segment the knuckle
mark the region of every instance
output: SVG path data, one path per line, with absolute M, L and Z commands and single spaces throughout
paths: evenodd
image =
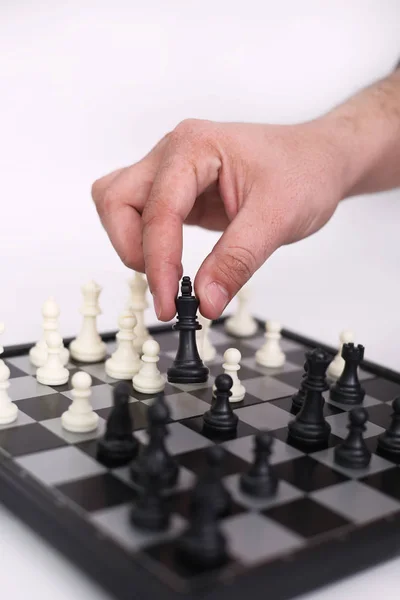
M 94 202 L 97 206 L 101 201 L 101 199 L 103 195 L 103 182 L 102 178 L 101 178 L 94 181 L 91 187 L 91 195 Z
M 216 265 L 225 281 L 231 282 L 237 286 L 241 286 L 244 280 L 248 280 L 256 270 L 256 259 L 252 252 L 245 248 L 237 246 L 233 247 L 232 246 L 224 250 L 224 253 L 217 257 Z
M 113 212 L 117 209 L 118 203 L 118 195 L 114 192 L 112 188 L 108 188 L 103 194 L 102 198 L 98 206 L 99 211 L 102 216 L 106 216 Z

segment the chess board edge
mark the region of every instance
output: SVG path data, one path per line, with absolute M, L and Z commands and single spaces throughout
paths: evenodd
M 263 599 L 266 589 L 275 600 L 286 600 L 337 580 L 391 558 L 400 552 L 400 511 L 350 531 L 345 527 L 339 529 L 329 542 L 320 538 L 305 548 L 297 549 L 284 553 L 278 558 L 266 564 L 243 568 L 238 565 L 218 579 L 202 579 L 198 585 L 186 585 L 184 581 L 172 578 L 170 573 L 152 573 L 152 564 L 139 552 L 129 556 L 108 536 L 99 532 L 91 522 L 83 521 L 76 508 L 65 501 L 61 495 L 55 499 L 4 451 L 0 449 L 0 501 L 26 524 L 117 598 L 123 600 L 134 598 L 162 597 L 166 600 L 175 600 L 183 595 L 192 599 L 223 600 L 229 596 L 230 600 L 241 600 L 250 588 L 254 599 Z M 312 348 L 318 346 L 333 354 L 335 349 L 285 329 L 281 336 Z M 400 382 L 400 374 L 376 364 L 364 361 L 362 367 L 378 376 Z M 18 355 L 29 350 L 30 344 L 5 348 L 4 358 Z M 171 324 L 149 328 L 151 334 L 156 335 L 170 330 Z M 111 332 L 102 336 L 104 340 L 113 340 L 115 333 Z M 310 578 L 310 567 L 314 574 Z

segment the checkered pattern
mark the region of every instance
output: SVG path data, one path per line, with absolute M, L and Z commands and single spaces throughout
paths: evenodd
M 69 364 L 71 375 L 81 368 L 91 375 L 93 384 L 91 402 L 100 419 L 98 431 L 87 434 L 72 434 L 62 429 L 60 417 L 70 404 L 71 383 L 55 388 L 38 384 L 27 354 L 5 360 L 11 371 L 10 395 L 20 409 L 17 422 L 0 428 L 0 449 L 11 455 L 18 465 L 43 485 L 49 494 L 65 503 L 134 556 L 138 552 L 172 572 L 174 576 L 187 580 L 194 575 L 173 559 L 176 539 L 187 525 L 191 489 L 205 465 L 205 447 L 218 443 L 225 451 L 223 479 L 233 498 L 232 512 L 221 523 L 229 543 L 230 563 L 223 568 L 256 566 L 281 556 L 295 558 L 295 551 L 317 540 L 329 540 L 330 536 L 353 529 L 400 510 L 399 466 L 375 454 L 377 438 L 389 424 L 391 412 L 390 401 L 400 393 L 400 385 L 362 371 L 361 376 L 366 392 L 365 404 L 370 418 L 365 436 L 373 455 L 369 468 L 354 472 L 336 465 L 333 458 L 334 446 L 347 435 L 347 407 L 331 402 L 326 394 L 325 414 L 332 430 L 328 449 L 305 453 L 287 442 L 287 426 L 291 419 L 291 396 L 298 388 L 303 372 L 305 346 L 283 338 L 282 347 L 287 356 L 284 368 L 271 370 L 256 364 L 254 354 L 264 341 L 262 331 L 249 340 L 235 340 L 225 333 L 223 325 L 212 327 L 210 335 L 217 350 L 217 358 L 210 364 L 210 378 L 207 384 L 165 386 L 165 396 L 171 412 L 167 445 L 180 464 L 179 482 L 171 494 L 173 514 L 169 530 L 161 534 L 139 532 L 129 523 L 129 512 L 136 495 L 127 467 L 109 470 L 96 461 L 97 438 L 101 436 L 112 405 L 112 391 L 117 382 L 105 374 L 104 363 L 89 365 Z M 228 347 L 237 347 L 243 355 L 239 377 L 248 391 L 244 401 L 233 406 L 239 420 L 236 434 L 230 439 L 214 437 L 202 431 L 202 415 L 210 406 L 214 379 L 221 371 L 222 355 Z M 271 460 L 280 480 L 277 495 L 269 500 L 255 500 L 244 495 L 239 488 L 239 475 L 248 469 L 253 457 L 254 434 L 261 429 L 269 429 L 275 438 Z M 143 445 L 147 443 L 147 409 L 153 398 L 137 393 L 132 387 L 130 405 L 135 435 Z M 161 349 L 159 368 L 165 372 L 175 355 L 178 335 L 171 331 L 157 336 Z M 115 347 L 110 343 L 109 352 Z

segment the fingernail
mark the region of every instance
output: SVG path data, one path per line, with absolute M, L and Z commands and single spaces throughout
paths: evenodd
M 211 282 L 206 286 L 205 293 L 208 300 L 218 313 L 222 313 L 222 312 L 228 303 L 229 295 L 226 289 L 216 282 Z
M 153 295 L 153 299 L 155 312 L 158 320 L 159 319 L 160 319 L 162 309 L 158 299 L 157 296 Z

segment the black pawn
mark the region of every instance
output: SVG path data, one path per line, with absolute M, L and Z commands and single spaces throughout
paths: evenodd
M 335 402 L 347 405 L 357 405 L 363 402 L 366 391 L 362 388 L 358 378 L 358 368 L 364 356 L 364 346 L 360 345 L 355 346 L 354 343 L 345 343 L 343 346 L 341 355 L 345 362 L 343 371 L 337 382 L 332 385 L 330 391 L 330 398 Z
M 205 474 L 198 481 L 192 494 L 191 501 L 192 505 L 201 501 L 201 497 L 205 495 L 205 499 L 213 505 L 215 512 L 218 517 L 224 517 L 228 515 L 231 509 L 231 496 L 223 484 L 222 479 L 222 464 L 226 453 L 219 445 L 211 446 L 206 449 L 206 457 L 207 465 Z
M 210 410 L 204 413 L 203 418 L 204 426 L 206 429 L 216 433 L 227 434 L 236 431 L 238 420 L 238 416 L 234 413 L 229 399 L 231 395 L 231 389 L 233 385 L 233 380 L 228 374 L 219 374 L 215 380 L 215 393 Z
M 351 469 L 361 469 L 367 467 L 371 459 L 371 453 L 366 445 L 363 437 L 363 433 L 366 429 L 365 423 L 368 419 L 368 413 L 366 409 L 362 407 L 358 407 L 349 411 L 349 426 L 348 424 L 349 433 L 347 437 L 340 445 L 336 446 L 334 453 L 335 463 L 343 467 Z
M 303 405 L 306 394 L 306 389 L 305 384 L 307 379 L 308 371 L 308 365 L 307 360 L 304 365 L 304 371 L 300 385 L 299 389 L 292 397 L 292 411 L 295 415 L 299 412 Z
M 140 445 L 133 435 L 133 423 L 129 408 L 129 402 L 130 388 L 127 383 L 121 382 L 114 388 L 113 397 L 113 407 L 107 420 L 105 434 L 99 441 L 97 447 L 97 460 L 109 468 L 114 468 L 128 464 L 136 457 Z
M 278 479 L 273 469 L 270 464 L 270 457 L 272 452 L 273 438 L 268 432 L 260 432 L 255 436 L 254 461 L 247 473 L 243 473 L 240 478 L 240 487 L 242 491 L 251 496 L 261 498 L 268 498 L 275 495 L 278 487 Z
M 168 381 L 172 383 L 178 383 L 182 384 L 207 382 L 208 378 L 209 370 L 203 363 L 198 352 L 196 338 L 196 331 L 202 328 L 197 319 L 197 312 L 199 305 L 199 301 L 192 293 L 192 286 L 190 277 L 186 276 L 182 278 L 181 287 L 181 295 L 176 299 L 177 317 L 177 323 L 172 327 L 179 332 L 179 341 L 177 353 L 172 366 L 167 371 Z
M 202 570 L 216 568 L 222 566 L 227 560 L 227 543 L 225 535 L 222 533 L 214 507 L 205 494 L 199 494 L 198 501 L 192 504 L 189 526 L 177 541 L 177 553 L 181 561 L 189 565 L 193 568 Z
M 400 397 L 398 397 L 393 400 L 392 405 L 393 410 L 391 423 L 388 429 L 379 436 L 378 441 L 378 450 L 387 457 L 398 462 L 400 459 Z
M 159 489 L 164 489 L 173 487 L 177 482 L 179 471 L 179 467 L 175 458 L 169 454 L 165 444 L 165 440 L 168 435 L 167 423 L 169 422 L 170 414 L 167 404 L 165 402 L 163 394 L 159 394 L 153 403 L 149 406 L 147 414 L 148 422 L 148 426 L 147 430 L 149 439 L 147 445 L 142 446 L 142 450 L 137 459 L 131 465 L 130 470 L 133 481 L 139 486 L 144 487 L 147 473 L 152 471 L 157 473 Z
M 294 420 L 288 424 L 288 435 L 290 440 L 301 446 L 321 448 L 327 444 L 331 430 L 329 423 L 325 419 L 323 413 L 324 402 L 325 403 L 322 393 L 328 389 L 328 385 L 326 381 L 326 370 L 332 358 L 320 348 L 307 352 L 306 356 L 308 364 L 308 373 L 304 385 L 306 392 L 304 401 L 301 409 Z
M 151 464 L 147 472 L 142 477 L 143 487 L 140 492 L 137 501 L 132 508 L 130 518 L 133 525 L 141 529 L 148 531 L 164 531 L 169 527 L 170 521 L 170 511 L 168 503 L 165 497 L 161 494 L 160 485 L 160 473 L 159 471 L 160 465 L 156 464 Z

